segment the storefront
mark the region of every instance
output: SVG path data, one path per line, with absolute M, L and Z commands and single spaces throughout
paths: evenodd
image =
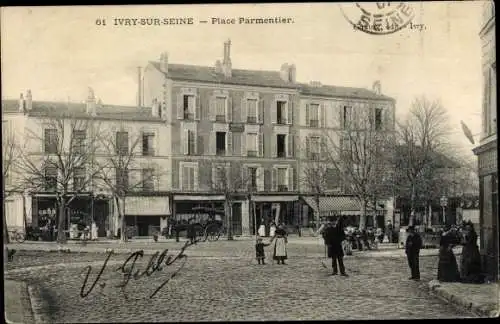
M 167 226 L 167 218 L 171 215 L 170 204 L 170 198 L 167 196 L 131 196 L 125 198 L 125 204 L 124 208 L 125 212 L 125 219 L 128 230 L 132 232 L 132 236 L 151 236 L 156 232 L 161 232 L 162 228 Z
M 266 230 L 266 236 L 269 235 L 270 227 L 273 223 L 276 225 L 283 224 L 289 233 L 294 231 L 299 224 L 299 226 L 303 222 L 300 207 L 298 195 L 253 195 L 250 201 L 249 208 L 249 226 L 248 235 L 255 235 L 258 229 L 262 225 L 264 225 Z

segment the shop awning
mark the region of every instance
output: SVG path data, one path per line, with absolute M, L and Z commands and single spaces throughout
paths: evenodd
M 224 200 L 224 195 L 208 195 L 204 196 L 198 195 L 175 195 L 174 198 L 175 201 L 217 201 Z
M 320 214 L 329 214 L 333 212 L 343 215 L 360 215 L 360 207 L 359 203 L 355 198 L 342 196 L 343 197 L 320 197 L 319 202 Z M 314 197 L 303 197 L 304 201 L 314 210 L 317 211 L 317 205 Z
M 162 197 L 154 196 L 146 197 L 126 197 L 125 206 L 125 215 L 150 216 L 157 216 L 170 215 L 171 213 L 169 201 L 169 197 Z
M 254 196 L 253 195 L 252 200 L 256 202 L 287 202 L 296 201 L 300 198 L 297 196 L 274 195 L 272 196 Z

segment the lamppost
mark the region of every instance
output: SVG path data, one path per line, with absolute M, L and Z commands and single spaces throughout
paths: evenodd
M 443 220 L 443 225 L 446 225 L 446 208 L 448 203 L 448 199 L 444 194 L 440 199 L 440 204 L 442 208 Z

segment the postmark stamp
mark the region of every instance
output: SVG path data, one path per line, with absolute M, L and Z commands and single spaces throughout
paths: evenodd
M 359 2 L 354 3 L 341 4 L 341 10 L 344 16 L 353 26 L 356 30 L 359 30 L 369 34 L 378 35 L 384 35 L 394 33 L 406 27 L 411 22 L 414 17 L 414 11 L 410 3 L 404 2 L 377 2 L 373 3 Z

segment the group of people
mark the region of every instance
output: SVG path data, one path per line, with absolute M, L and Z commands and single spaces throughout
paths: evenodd
M 285 261 L 288 258 L 287 253 L 287 245 L 288 241 L 287 237 L 288 235 L 286 230 L 283 224 L 281 224 L 275 228 L 277 229 L 273 229 L 271 237 L 269 243 L 264 243 L 262 237 L 261 232 L 257 237 L 257 241 L 255 246 L 256 254 L 256 258 L 259 264 L 265 265 L 265 254 L 264 247 L 271 245 L 274 242 L 273 260 L 277 261 L 277 264 L 286 264 Z
M 440 237 L 439 260 L 438 267 L 437 280 L 444 282 L 455 282 L 480 283 L 484 280 L 481 270 L 481 259 L 479 249 L 477 243 L 477 235 L 471 222 L 465 222 L 459 227 L 446 226 Z M 406 241 L 405 247 L 408 263 L 411 273 L 410 280 L 420 280 L 419 261 L 419 252 L 422 247 L 422 239 L 413 225 L 407 228 L 408 235 Z M 453 252 L 453 246 L 462 245 L 462 252 L 459 267 L 455 256 Z

